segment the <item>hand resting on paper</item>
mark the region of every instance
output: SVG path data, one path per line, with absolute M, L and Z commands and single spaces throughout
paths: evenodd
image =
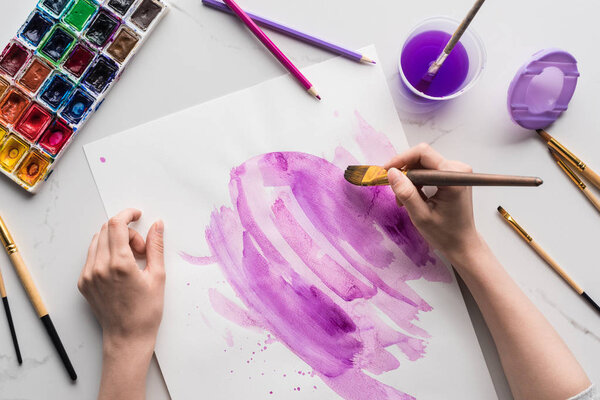
M 587 376 L 564 342 L 544 317 L 516 284 L 500 264 L 477 231 L 473 217 L 472 190 L 467 187 L 442 187 L 429 199 L 403 174 L 397 169 L 405 167 L 470 172 L 471 168 L 464 163 L 447 160 L 426 144 L 420 144 L 395 157 L 385 165 L 390 183 L 400 205 L 405 207 L 413 223 L 431 246 L 442 252 L 457 270 L 476 300 L 495 342 L 506 377 L 516 400 L 527 399 L 565 400 L 577 395 L 592 385 Z M 597 399 L 597 397 L 584 397 L 582 393 L 577 399 Z
M 128 227 L 129 223 L 138 220 L 141 216 L 141 210 L 127 209 L 110 219 L 93 238 L 88 253 L 87 260 L 79 278 L 78 287 L 89 303 L 102 328 L 103 346 L 103 366 L 100 390 L 98 398 L 116 400 L 124 399 L 131 400 L 143 399 L 145 395 L 145 381 L 163 311 L 165 272 L 163 250 L 163 237 L 164 225 L 162 221 L 157 222 L 150 228 L 145 242 L 139 233 Z M 146 256 L 146 269 L 140 270 L 136 262 L 136 257 Z

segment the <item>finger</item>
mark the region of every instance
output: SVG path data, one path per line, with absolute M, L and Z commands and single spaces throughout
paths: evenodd
M 90 272 L 96 258 L 96 254 L 98 243 L 99 234 L 97 232 L 93 237 L 90 245 L 88 249 L 87 257 L 82 273 Z
M 102 227 L 98 236 L 98 240 L 94 265 L 94 267 L 105 267 L 108 265 L 110 258 L 109 242 L 108 235 L 108 227 L 106 222 Z
M 162 220 L 158 220 L 149 230 L 146 241 L 146 251 L 147 269 L 150 273 L 160 277 L 164 277 L 165 270 L 164 267 L 164 224 Z
M 422 143 L 394 157 L 384 165 L 384 169 L 397 168 L 403 168 L 407 166 L 420 166 L 427 169 L 440 169 L 441 165 L 445 160 L 443 156 L 426 144 Z
M 130 208 L 122 211 L 110 219 L 108 223 L 109 245 L 110 252 L 113 257 L 128 257 L 131 253 L 129 245 L 130 239 L 128 224 L 139 219 L 142 211 Z
M 93 237 L 90 246 L 89 245 L 86 261 L 79 277 L 78 282 L 78 289 L 82 294 L 87 291 L 89 284 L 91 280 L 91 273 L 95 260 L 99 234 L 97 233 Z
M 138 255 L 143 255 L 145 254 L 146 246 L 145 242 L 143 238 L 138 232 L 131 228 L 129 228 L 129 244 L 132 250 Z
M 388 170 L 388 177 L 391 186 L 399 202 L 403 204 L 411 215 L 424 217 L 429 211 L 428 206 L 422 198 L 420 192 L 408 178 L 396 168 L 392 168 Z

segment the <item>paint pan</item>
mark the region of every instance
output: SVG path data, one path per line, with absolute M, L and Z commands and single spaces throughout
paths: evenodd
M 19 161 L 28 150 L 29 146 L 25 142 L 14 135 L 10 135 L 0 148 L 0 166 L 4 171 L 11 172 L 16 166 Z
M 33 102 L 24 113 L 15 127 L 15 131 L 33 143 L 35 143 L 37 140 L 49 125 L 52 119 L 52 115 L 43 107 Z
M 82 43 L 78 43 L 68 57 L 64 63 L 63 68 L 72 75 L 77 78 L 80 78 L 95 57 L 94 51 Z
M 52 156 L 56 156 L 66 144 L 69 140 L 73 133 L 73 129 L 64 121 L 57 119 L 48 127 L 38 143 L 42 148 L 42 149 Z
M 51 72 L 52 72 L 52 68 L 40 59 L 34 58 L 29 65 L 19 80 L 19 84 L 27 91 L 33 94 L 37 92 Z
M 42 90 L 41 89 L 39 98 L 53 111 L 57 111 L 66 99 L 72 90 L 74 85 L 67 77 L 59 73 L 54 73 Z
M 116 13 L 121 16 L 124 16 L 129 10 L 135 1 L 136 0 L 110 0 L 108 3 L 108 7 L 109 7 Z
M 85 75 L 82 81 L 83 85 L 95 94 L 100 94 L 107 88 L 116 76 L 119 68 L 115 62 L 104 56 L 98 57 Z
M 30 102 L 29 98 L 17 89 L 11 88 L 0 103 L 0 121 L 7 125 L 12 125 L 17 122 L 18 119 L 28 106 Z
M 39 7 L 50 13 L 52 15 L 57 18 L 61 16 L 66 10 L 71 1 L 72 0 L 41 0 L 39 3 Z
M 0 69 L 10 77 L 14 77 L 28 61 L 30 57 L 30 52 L 26 48 L 26 47 L 15 41 L 13 41 L 5 48 L 0 58 Z
M 43 56 L 55 65 L 62 61 L 70 49 L 75 43 L 75 36 L 73 32 L 69 31 L 69 29 L 60 25 L 56 25 L 48 36 L 42 43 L 39 50 L 42 56 Z
M 86 31 L 85 37 L 90 43 L 102 49 L 107 43 L 119 26 L 119 19 L 115 16 L 111 14 L 106 10 L 101 10 L 96 16 Z
M 38 46 L 42 40 L 54 25 L 53 19 L 48 15 L 36 9 L 30 16 L 19 32 L 19 36 L 32 46 Z
M 110 46 L 108 47 L 107 52 L 111 57 L 120 63 L 123 63 L 133 51 L 138 43 L 140 39 L 138 35 L 132 30 L 126 27 L 122 27 L 117 34 L 114 39 Z
M 87 24 L 95 14 L 98 8 L 93 2 L 86 0 L 75 0 L 63 18 L 64 23 L 76 31 L 82 31 Z
M 34 150 L 28 153 L 28 154 L 20 165 L 17 172 L 17 178 L 21 180 L 26 186 L 33 186 L 39 181 L 46 171 L 51 162 L 51 160 L 37 151 Z
M 163 10 L 164 5 L 157 1 L 151 0 L 142 0 L 134 12 L 131 17 L 131 22 L 139 28 L 145 32 L 157 18 Z
M 99 106 L 133 56 L 142 46 L 168 8 L 162 0 L 39 0 L 37 6 L 29 15 L 17 33 L 0 54 L 0 171 L 28 192 L 35 193 L 51 172 L 87 119 Z
M 61 116 L 74 125 L 80 124 L 81 122 L 86 116 L 94 103 L 94 98 L 82 88 L 78 88 L 73 94 L 67 103 L 62 112 Z

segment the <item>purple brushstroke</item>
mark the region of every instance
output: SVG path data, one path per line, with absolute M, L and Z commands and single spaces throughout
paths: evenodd
M 233 207 L 222 207 L 212 213 L 210 225 L 206 228 L 206 241 L 225 276 L 244 306 L 239 306 L 215 289 L 209 291 L 211 304 L 217 312 L 241 326 L 268 331 L 311 367 L 329 387 L 345 399 L 412 399 L 414 398 L 364 373 L 381 374 L 398 368 L 401 361 L 386 349 L 396 345 L 408 360 L 414 361 L 424 356 L 428 333 L 413 324 L 419 313 L 433 309 L 405 282 L 422 278 L 429 281 L 451 282 L 451 274 L 432 254 L 427 244 L 411 223 L 404 209 L 399 208 L 390 189 L 386 187 L 366 188 L 352 186 L 344 180 L 342 169 L 324 159 L 304 153 L 282 152 L 260 155 L 232 170 L 229 188 Z M 368 159 L 374 162 L 391 157 L 395 151 L 385 136 L 375 130 L 357 114 L 360 133 L 356 139 Z M 340 147 L 336 151 L 335 162 L 342 164 L 353 157 Z M 398 325 L 394 327 L 383 320 L 381 313 Z

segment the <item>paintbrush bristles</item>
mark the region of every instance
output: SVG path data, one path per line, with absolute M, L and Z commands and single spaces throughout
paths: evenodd
M 389 184 L 387 177 L 387 172 L 384 168 L 377 166 L 348 166 L 344 174 L 345 179 L 352 184 L 362 186 L 370 186 L 385 185 Z

